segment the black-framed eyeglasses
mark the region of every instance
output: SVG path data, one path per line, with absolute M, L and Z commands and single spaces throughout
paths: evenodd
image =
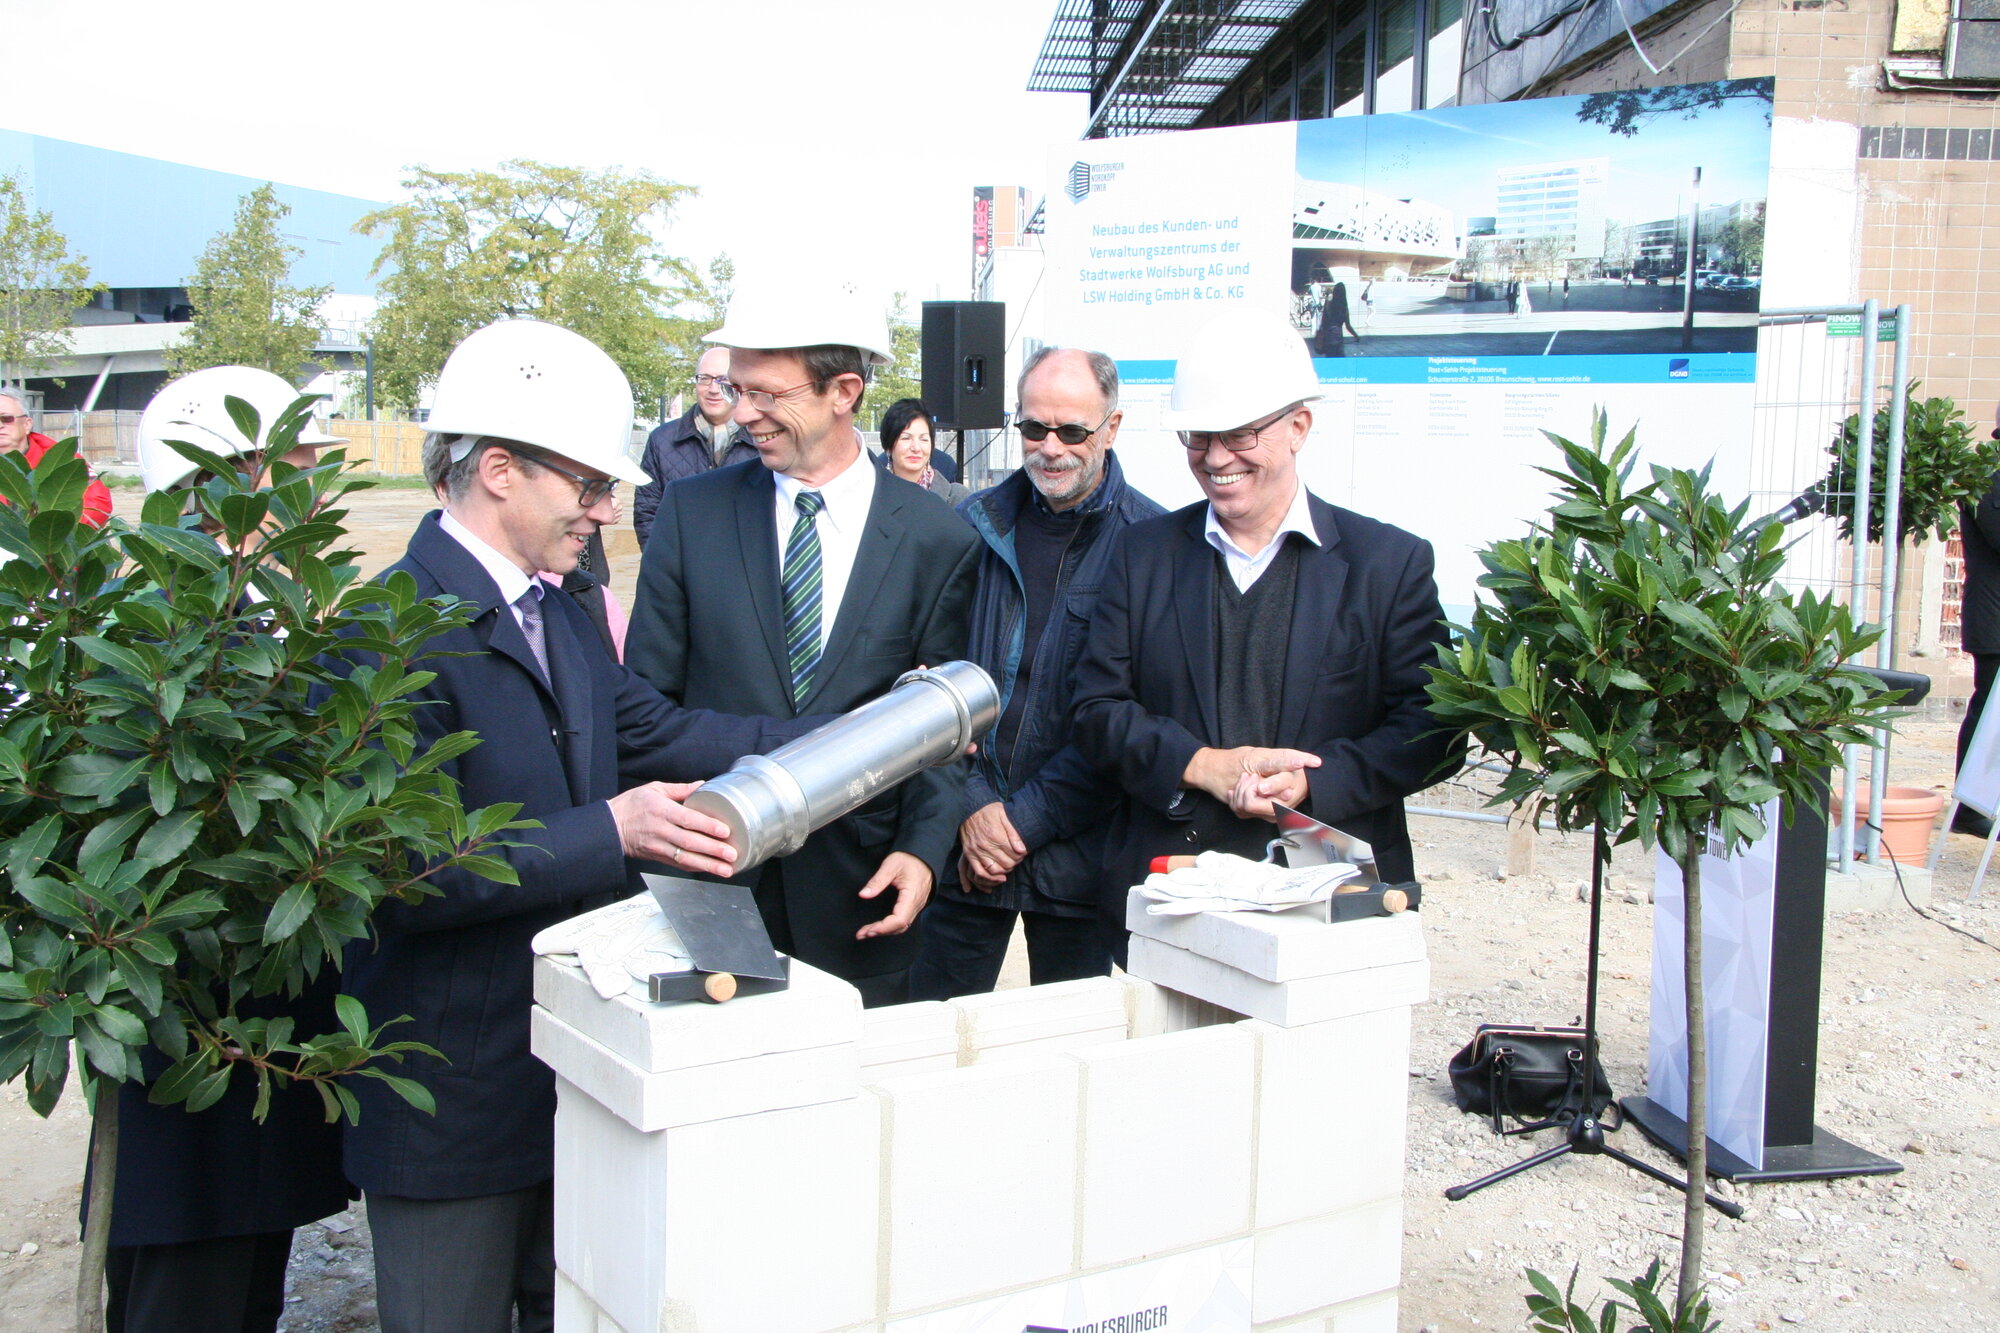
M 693 380 L 698 389 L 712 386 L 722 386 L 722 391 L 727 393 L 727 387 L 728 382 L 725 375 L 701 373 L 697 373 Z
M 551 462 L 546 456 L 529 454 L 508 448 L 507 453 L 530 463 L 550 470 L 574 482 L 579 487 L 579 503 L 583 509 L 589 510 L 605 497 L 613 495 L 619 482 L 615 477 L 588 478 Z
M 1229 431 L 1177 431 L 1183 446 L 1191 451 L 1205 453 L 1217 442 L 1231 452 L 1247 451 L 1256 445 L 1262 433 L 1290 417 L 1297 407 L 1289 406 L 1266 420 Z
M 727 400 L 732 404 L 747 400 L 757 411 L 766 412 L 772 409 L 779 400 L 808 389 L 818 390 L 821 386 L 813 380 L 783 390 L 771 391 L 756 389 L 746 389 L 728 380 L 718 380 L 718 386 Z
M 1115 411 L 1115 407 L 1110 409 L 1095 427 L 1085 428 L 1079 423 L 1068 423 L 1058 426 L 1053 426 L 1033 418 L 1023 418 L 1016 422 L 1016 426 L 1023 439 L 1029 442 L 1038 443 L 1044 440 L 1052 433 L 1065 445 L 1074 447 L 1082 444 L 1101 430 Z

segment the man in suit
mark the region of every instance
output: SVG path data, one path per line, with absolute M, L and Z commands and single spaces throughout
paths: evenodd
M 720 387 L 727 382 L 729 359 L 727 348 L 710 347 L 696 360 L 695 403 L 681 417 L 656 427 L 648 436 L 641 463 L 651 479 L 634 492 L 633 526 L 642 549 L 648 538 L 661 493 L 670 482 L 732 464 L 752 460 L 757 456 L 743 430 L 732 422 L 733 408 Z
M 533 937 L 548 925 L 641 891 L 635 860 L 725 874 L 733 857 L 724 824 L 684 808 L 687 784 L 797 735 L 803 725 L 705 714 L 673 705 L 611 658 L 583 610 L 538 574 L 569 572 L 591 534 L 618 516 L 613 487 L 645 478 L 626 455 L 632 402 L 625 377 L 602 351 L 574 333 L 532 320 L 504 321 L 470 335 L 442 368 L 425 446 L 425 473 L 445 507 L 425 517 L 390 577 L 408 575 L 421 596 L 451 595 L 473 604 L 472 623 L 442 635 L 421 665 L 437 677 L 415 695 L 428 739 L 469 730 L 481 744 L 445 764 L 469 809 L 510 801 L 540 827 L 508 834 L 516 844 L 498 851 L 518 877 L 512 884 L 445 867 L 429 879 L 440 896 L 377 908 L 374 940 L 350 951 L 343 983 L 378 1023 L 409 1016 L 392 1034 L 438 1048 L 444 1060 L 415 1055 L 401 1071 L 431 1090 L 436 1114 L 418 1112 L 374 1079 L 350 1080 L 362 1114 L 346 1133 L 345 1169 L 367 1195 L 383 1333 L 504 1333 L 553 1327 L 553 1073 L 529 1052 Z
M 843 712 L 884 691 L 905 671 L 963 656 L 978 544 L 972 530 L 937 497 L 870 464 L 857 440 L 853 419 L 873 367 L 891 360 L 885 319 L 849 291 L 818 291 L 791 282 L 739 286 L 724 325 L 709 339 L 730 348 L 730 395 L 760 459 L 687 479 L 664 490 L 642 561 L 627 649 L 629 664 L 670 698 L 691 707 L 784 717 L 809 710 Z M 777 948 L 854 983 L 868 1004 L 901 1003 L 917 941 L 912 928 L 951 846 L 960 816 L 963 764 L 929 770 L 813 835 L 799 852 L 747 875 Z
M 1142 881 L 1152 856 L 1215 849 L 1257 858 L 1274 832 L 1274 800 L 1370 841 L 1387 880 L 1411 880 L 1414 866 L 1401 800 L 1457 768 L 1464 746 L 1438 733 L 1427 708 L 1425 668 L 1446 638 L 1428 542 L 1310 495 L 1296 470 L 1320 392 L 1307 350 L 1286 319 L 1261 311 L 1233 311 L 1205 325 L 1178 363 L 1167 424 L 1177 427 L 1205 501 L 1128 529 L 1106 577 L 1078 676 L 1075 727 L 1083 753 L 1116 777 L 1131 799 L 1110 833 L 1102 903 L 1105 926 L 1122 963 L 1125 890 Z

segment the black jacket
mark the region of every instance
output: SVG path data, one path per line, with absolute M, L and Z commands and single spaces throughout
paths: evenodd
M 671 482 L 741 462 L 755 460 L 758 456 L 745 431 L 731 422 L 728 428 L 733 441 L 720 464 L 715 461 L 711 448 L 694 424 L 700 410 L 696 405 L 675 420 L 656 427 L 648 436 L 641 462 L 652 481 L 636 489 L 633 510 L 633 525 L 642 549 L 648 538 L 663 489 Z
M 2000 475 L 1996 475 L 1992 485 L 1976 505 L 1960 504 L 1960 528 L 1964 565 L 1964 578 L 1960 628 L 1962 650 L 1976 654 L 2000 654 Z
M 1100 894 L 1100 868 L 1115 782 L 1085 759 L 1073 740 L 1070 725 L 1077 665 L 1110 560 L 1125 528 L 1166 511 L 1127 483 L 1113 450 L 1098 488 L 1081 506 L 1078 530 L 1064 558 L 1051 611 L 1037 649 L 1026 709 L 1012 750 L 1010 772 L 1001 772 L 989 735 L 981 739 L 965 788 L 964 816 L 997 800 L 1030 852 L 997 890 L 987 894 L 959 886 L 956 856 L 948 866 L 940 895 L 999 908 L 1090 915 Z M 958 508 L 984 542 L 972 612 L 968 656 L 991 674 L 1001 689 L 1001 714 L 1007 712 L 1025 647 L 1025 591 L 1014 548 L 1014 532 L 1023 508 L 1033 502 L 1030 479 L 1019 469 L 997 485 L 965 500 Z
M 544 685 L 520 626 L 485 569 L 431 514 L 422 521 L 404 558 L 388 572 L 409 572 L 422 595 L 451 594 L 477 604 L 473 623 L 432 640 L 432 652 L 419 666 L 438 675 L 417 694 L 424 740 L 469 729 L 482 743 L 443 767 L 458 783 L 467 810 L 510 801 L 543 827 L 506 835 L 523 844 L 500 851 L 520 876 L 513 886 L 450 869 L 431 878 L 443 896 L 380 906 L 372 921 L 378 938 L 350 947 L 343 983 L 378 1024 L 408 1014 L 389 1034 L 437 1047 L 449 1063 L 416 1055 L 400 1071 L 426 1085 L 436 1100 L 435 1116 L 414 1110 L 375 1079 L 351 1079 L 362 1117 L 346 1134 L 347 1175 L 362 1189 L 415 1198 L 460 1198 L 524 1188 L 552 1177 L 554 1074 L 529 1052 L 533 935 L 548 925 L 643 890 L 635 864 L 625 859 L 607 799 L 644 781 L 707 779 L 745 755 L 777 746 L 805 729 L 796 724 L 714 715 L 676 707 L 608 656 L 586 614 L 569 597 L 542 600 L 551 685 Z
M 1429 543 L 1397 528 L 1309 497 L 1309 508 L 1320 545 L 1302 545 L 1279 715 L 1278 745 L 1316 754 L 1323 766 L 1309 771 L 1308 813 L 1370 842 L 1386 880 L 1410 880 L 1415 870 L 1401 799 L 1457 771 L 1465 744 L 1441 734 L 1428 708 L 1425 670 L 1446 638 Z M 1218 558 L 1204 536 L 1205 502 L 1128 529 L 1110 565 L 1078 675 L 1075 727 L 1082 752 L 1111 771 L 1132 799 L 1110 833 L 1104 883 L 1107 913 L 1121 923 L 1126 888 L 1142 882 L 1151 857 L 1201 850 L 1203 820 L 1192 816 L 1206 796 L 1181 800 L 1181 776 L 1196 750 L 1216 742 L 1217 680 L 1212 611 Z
M 627 663 L 667 696 L 688 706 L 787 718 L 795 713 L 781 611 L 773 473 L 754 461 L 686 479 L 665 490 L 642 561 L 627 641 Z M 980 548 L 973 531 L 938 498 L 884 471 L 871 470 L 874 487 L 868 521 L 811 690 L 799 711 L 846 712 L 887 691 L 902 672 L 963 657 L 974 573 Z M 856 929 L 889 913 L 886 899 L 861 900 L 856 894 L 892 850 L 916 855 L 937 873 L 952 846 L 961 810 L 964 764 L 928 769 L 811 836 L 801 850 L 741 878 L 756 889 L 780 940 L 789 932 L 797 958 L 850 980 L 892 974 L 909 966 L 918 932 L 857 942 Z

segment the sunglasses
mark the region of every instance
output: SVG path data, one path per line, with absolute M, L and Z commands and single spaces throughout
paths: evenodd
M 31 416 L 24 414 L 0 414 L 0 427 L 9 426 L 17 422 L 32 422 Z
M 1036 443 L 1043 441 L 1052 433 L 1064 444 L 1073 447 L 1080 445 L 1097 433 L 1108 421 L 1112 411 L 1108 411 L 1096 427 L 1086 428 L 1079 423 L 1067 423 L 1060 426 L 1053 426 L 1032 418 L 1023 418 L 1016 423 L 1016 427 L 1025 441 Z

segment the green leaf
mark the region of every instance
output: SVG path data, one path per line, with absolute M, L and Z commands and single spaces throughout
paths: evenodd
M 99 881 L 120 857 L 125 843 L 148 818 L 150 813 L 142 808 L 110 816 L 97 822 L 85 837 L 78 853 L 77 870 L 87 881 Z
M 200 816 L 197 811 L 188 810 L 157 821 L 139 841 L 135 854 L 140 861 L 153 865 L 163 864 L 178 856 L 190 846 L 200 830 Z
M 304 882 L 293 885 L 282 894 L 273 906 L 262 930 L 262 941 L 267 945 L 290 938 L 311 914 L 316 901 L 312 886 Z
M 432 1094 L 420 1084 L 406 1077 L 395 1076 L 379 1069 L 370 1067 L 358 1071 L 360 1075 L 381 1080 L 413 1107 L 427 1114 L 435 1115 L 435 1103 Z

